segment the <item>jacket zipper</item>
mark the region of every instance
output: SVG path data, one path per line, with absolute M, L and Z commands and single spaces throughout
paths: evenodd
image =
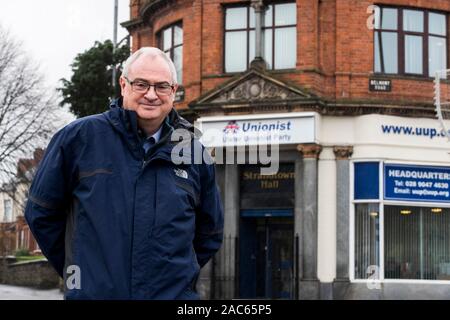
M 159 159 L 163 160 L 168 161 L 167 158 L 161 156 L 157 156 L 155 157 L 151 157 L 150 159 L 146 160 L 145 159 L 143 160 L 142 161 L 141 171 L 143 171 L 148 164 L 153 161 L 157 159 Z

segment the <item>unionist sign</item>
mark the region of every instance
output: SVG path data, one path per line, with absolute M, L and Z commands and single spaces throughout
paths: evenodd
M 195 123 L 203 134 L 201 140 L 204 145 L 208 147 L 218 147 L 272 144 L 315 143 L 315 113 L 288 113 L 290 114 L 265 115 L 224 117 L 215 117 L 201 118 Z

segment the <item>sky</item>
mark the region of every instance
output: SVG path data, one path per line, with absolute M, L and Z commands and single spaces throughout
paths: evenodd
M 71 64 L 78 53 L 81 53 L 93 46 L 95 40 L 102 41 L 113 38 L 114 0 L 0 0 L 0 25 L 9 31 L 11 35 L 22 43 L 22 48 L 32 60 L 39 64 L 41 70 L 49 87 L 54 88 L 61 86 L 59 79 L 63 78 L 70 79 L 71 75 Z M 127 30 L 121 27 L 120 23 L 129 20 L 129 0 L 119 0 L 118 29 L 118 42 L 127 35 Z

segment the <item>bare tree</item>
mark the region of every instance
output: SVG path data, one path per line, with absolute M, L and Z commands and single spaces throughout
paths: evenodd
M 58 119 L 59 115 L 58 104 L 56 100 L 56 91 L 46 88 L 43 78 L 39 73 L 38 68 L 21 49 L 20 44 L 4 29 L 0 26 L 0 144 L 0 192 L 5 192 L 14 198 L 15 184 L 24 183 L 23 179 L 31 179 L 32 175 L 27 175 L 17 178 L 17 159 L 31 157 L 35 148 L 44 146 L 58 126 Z

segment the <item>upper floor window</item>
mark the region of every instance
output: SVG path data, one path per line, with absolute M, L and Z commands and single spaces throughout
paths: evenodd
M 3 216 L 4 222 L 11 222 L 13 221 L 12 210 L 12 200 L 10 199 L 5 199 L 4 202 L 4 218 Z
M 434 77 L 436 71 L 446 69 L 447 67 L 447 17 L 445 14 L 423 10 L 401 8 L 381 7 L 376 10 L 375 15 L 375 31 L 374 35 L 375 63 L 375 72 L 390 74 L 414 75 Z
M 177 23 L 166 28 L 162 30 L 159 35 L 159 43 L 160 49 L 166 53 L 170 57 L 174 63 L 177 73 L 177 83 L 182 84 L 183 50 L 183 31 L 181 23 Z
M 297 41 L 296 36 L 296 3 L 281 3 L 268 5 L 264 15 L 263 26 L 264 58 L 268 65 L 268 69 L 280 69 L 295 68 L 296 64 Z M 249 6 L 243 6 L 239 7 L 228 7 L 225 11 L 225 72 L 236 72 L 245 71 L 255 56 L 255 13 L 253 8 Z

